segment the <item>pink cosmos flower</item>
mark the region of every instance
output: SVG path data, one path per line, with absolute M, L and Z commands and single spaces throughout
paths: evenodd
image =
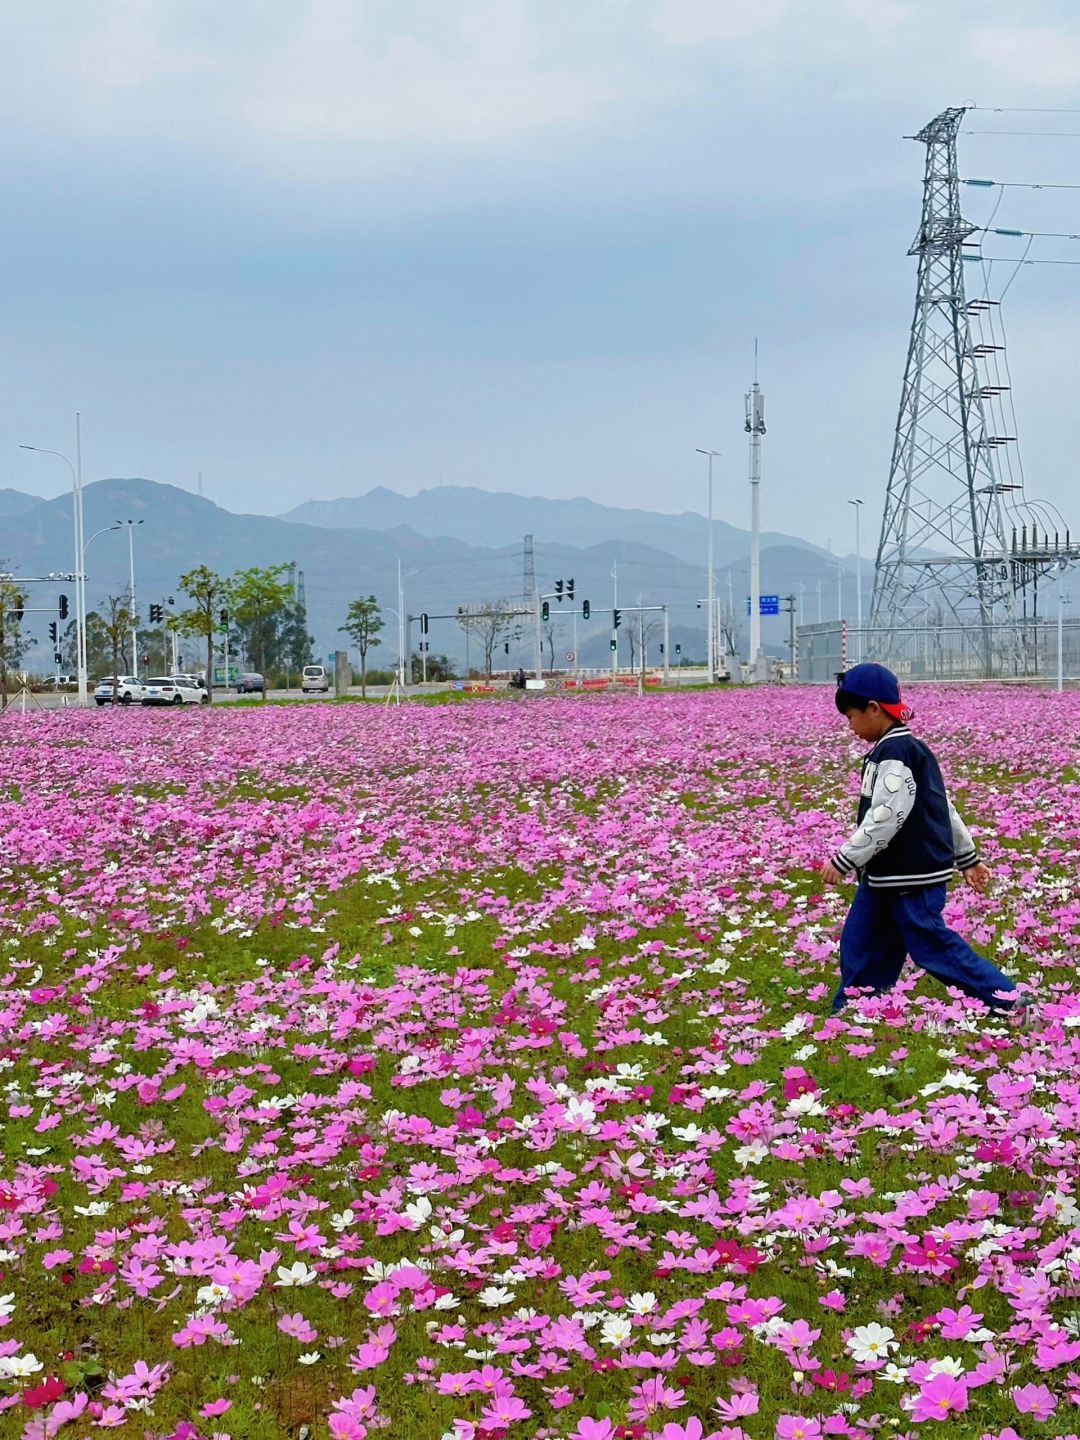
M 310 1343 L 317 1338 L 317 1332 L 303 1315 L 299 1312 L 280 1317 L 277 1323 L 277 1327 L 282 1333 L 303 1343 Z
M 1057 1403 L 1052 1393 L 1046 1385 L 1028 1384 L 1012 1390 L 1012 1398 L 1017 1409 L 1020 1413 L 1033 1415 L 1040 1423 L 1048 1419 L 1056 1411 Z
M 611 1440 L 615 1433 L 615 1427 L 609 1419 L 595 1419 L 584 1417 L 579 1420 L 578 1425 L 569 1440 Z
M 684 1422 L 668 1422 L 660 1433 L 657 1440 L 721 1440 L 719 1432 L 712 1432 L 708 1437 L 704 1436 L 704 1428 L 701 1420 L 696 1417 L 691 1417 Z
M 775 1429 L 776 1440 L 818 1440 L 821 1435 L 821 1425 L 815 1417 L 807 1419 L 797 1415 L 783 1414 L 777 1418 Z
M 929 1420 L 939 1421 L 948 1418 L 951 1414 L 966 1411 L 969 1402 L 968 1387 L 962 1379 L 943 1373 L 937 1373 L 923 1385 L 916 1399 L 911 1415 L 913 1421 L 919 1423 Z

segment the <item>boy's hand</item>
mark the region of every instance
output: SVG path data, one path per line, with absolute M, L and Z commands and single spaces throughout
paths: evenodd
M 990 886 L 991 874 L 986 865 L 981 862 L 963 872 L 963 881 L 980 894 L 986 893 Z
M 830 885 L 837 885 L 842 883 L 846 876 L 830 861 L 823 866 L 821 873 L 823 883 Z

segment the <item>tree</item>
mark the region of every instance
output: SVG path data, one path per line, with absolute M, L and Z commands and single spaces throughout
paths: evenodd
M 100 618 L 102 627 L 110 649 L 114 701 L 118 693 L 121 670 L 121 653 L 131 629 L 133 619 L 129 593 L 118 596 L 108 596 L 103 602 L 104 612 Z
M 207 649 L 207 694 L 212 699 L 213 687 L 213 660 L 214 636 L 219 620 L 218 612 L 228 602 L 229 586 L 225 579 L 203 564 L 181 576 L 179 583 L 179 589 L 194 602 L 191 608 L 184 611 L 177 617 L 177 627 L 181 633 L 205 637 Z
M 9 671 L 18 670 L 28 644 L 22 633 L 23 609 L 26 598 L 10 578 L 0 578 L 0 710 L 7 707 L 9 692 Z
M 369 648 L 380 645 L 379 635 L 384 627 L 384 621 L 378 604 L 374 595 L 370 595 L 365 599 L 358 599 L 350 603 L 345 624 L 339 628 L 339 632 L 346 633 L 359 652 L 362 696 L 366 698 L 367 655 Z
M 557 634 L 561 633 L 561 624 L 554 619 L 542 624 L 542 643 L 549 651 L 549 671 L 554 672 L 555 666 L 555 646 Z
M 315 638 L 308 632 L 306 607 L 295 600 L 283 614 L 279 635 L 280 645 L 279 663 L 292 670 L 299 671 L 311 661 Z
M 414 652 L 410 658 L 411 676 L 412 683 L 420 683 L 426 673 L 427 681 L 438 682 L 446 682 L 456 678 L 453 663 L 446 654 L 427 655 L 425 665 L 423 656 Z
M 484 656 L 484 667 L 487 678 L 491 679 L 493 654 L 498 644 L 507 637 L 514 615 L 514 607 L 507 599 L 493 601 L 483 601 L 480 606 L 469 610 L 461 609 L 458 614 L 458 623 L 468 636 L 473 633 L 479 640 Z
M 249 663 L 257 657 L 259 673 L 266 677 L 268 657 L 276 661 L 279 648 L 279 632 L 284 614 L 292 605 L 293 593 L 291 582 L 282 578 L 290 571 L 288 563 L 267 567 L 252 567 L 233 576 L 228 586 L 232 615 L 241 631 L 245 650 Z M 266 699 L 265 685 L 261 696 Z

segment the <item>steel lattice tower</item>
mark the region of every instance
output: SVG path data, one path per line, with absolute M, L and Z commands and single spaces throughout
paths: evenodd
M 994 451 L 1016 437 L 992 434 L 984 402 L 998 391 L 980 383 L 977 363 L 985 347 L 972 343 L 971 316 L 988 301 L 967 301 L 963 274 L 965 243 L 978 228 L 963 220 L 955 141 L 965 109 L 944 110 L 913 138 L 927 146 L 921 226 L 908 254 L 919 258 L 916 300 L 876 564 L 870 628 L 890 633 L 917 624 L 956 622 L 987 625 L 1014 617 L 1013 586 L 1003 501 L 1004 488 L 995 476 Z

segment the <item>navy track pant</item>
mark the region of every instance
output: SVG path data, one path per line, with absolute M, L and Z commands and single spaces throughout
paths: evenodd
M 858 887 L 842 931 L 840 945 L 841 982 L 831 1005 L 835 1012 L 845 1004 L 845 987 L 871 987 L 876 994 L 889 989 L 898 979 L 906 957 L 928 973 L 995 1008 L 1010 1008 L 1010 1002 L 995 998 L 995 991 L 1012 992 L 1016 985 L 989 960 L 979 955 L 961 936 L 947 926 L 942 918 L 947 886 L 943 883 L 919 889 L 899 890 L 870 887 L 864 880 Z

